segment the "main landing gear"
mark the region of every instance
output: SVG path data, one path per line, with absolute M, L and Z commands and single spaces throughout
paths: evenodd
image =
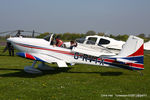
M 37 68 L 39 69 L 37 69 L 34 67 L 37 61 L 34 61 L 32 65 L 33 66 L 26 66 L 24 69 L 25 72 L 33 74 L 42 74 L 42 71 L 40 70 L 53 70 L 55 69 L 47 65 L 43 62 L 40 64 L 39 64 Z

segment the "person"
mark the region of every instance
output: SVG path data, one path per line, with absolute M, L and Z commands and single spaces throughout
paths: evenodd
M 9 53 L 9 56 L 14 56 L 14 48 L 10 42 L 7 42 L 7 44 L 3 51 L 3 53 L 7 51 L 8 49 Z
M 74 48 L 72 47 L 77 47 L 77 43 L 74 41 L 70 41 L 70 49 Z
M 56 46 L 61 47 L 63 45 L 63 41 L 61 40 L 59 36 L 57 36 L 56 39 Z
M 9 54 L 10 56 L 14 56 L 14 48 L 11 44 L 9 48 L 8 46 Z

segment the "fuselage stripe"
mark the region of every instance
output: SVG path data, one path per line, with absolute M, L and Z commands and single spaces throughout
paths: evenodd
M 29 46 L 21 44 L 16 43 L 17 45 L 30 48 L 39 49 L 44 50 L 53 51 L 59 53 L 60 53 L 71 55 L 75 55 L 73 53 L 65 51 L 57 50 L 50 49 L 38 47 Z

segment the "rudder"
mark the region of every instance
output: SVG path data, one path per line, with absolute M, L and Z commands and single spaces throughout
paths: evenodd
M 143 56 L 144 54 L 144 45 L 143 47 L 144 42 L 143 39 L 139 38 L 140 37 L 133 36 L 131 35 L 126 42 L 122 49 L 118 55 L 118 56 L 123 57 L 139 56 Z
M 123 48 L 120 52 L 117 57 L 119 57 L 118 60 L 121 59 L 121 60 L 127 62 L 125 63 L 129 64 L 130 67 L 128 67 L 134 70 L 140 70 L 144 69 L 144 43 L 143 39 L 140 38 L 135 36 L 130 36 L 127 41 L 123 47 Z

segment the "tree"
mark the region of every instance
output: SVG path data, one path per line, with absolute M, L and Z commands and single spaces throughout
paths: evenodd
M 115 36 L 111 34 L 110 35 L 109 37 L 111 38 L 115 38 Z
M 145 38 L 145 34 L 143 33 L 142 33 L 138 35 L 138 37 L 143 38 Z
M 116 36 L 115 35 L 114 39 L 119 40 L 126 41 L 127 40 L 129 36 L 127 35 L 120 35 L 120 34 Z M 112 38 L 112 35 L 111 36 Z
M 90 30 L 86 33 L 87 37 L 89 35 L 96 35 L 96 32 L 92 30 Z
M 98 32 L 97 36 L 98 35 L 101 36 L 105 36 L 105 33 L 103 32 Z
M 35 37 L 39 38 L 43 38 L 48 35 L 49 35 L 49 32 L 44 32 L 46 33 L 40 34 L 41 35 Z
M 150 33 L 148 36 L 148 39 L 150 39 Z

